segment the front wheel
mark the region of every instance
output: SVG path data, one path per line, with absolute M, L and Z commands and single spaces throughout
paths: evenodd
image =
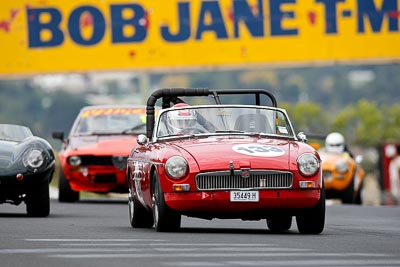
M 343 192 L 341 198 L 343 204 L 353 204 L 355 199 L 354 198 L 355 191 L 354 186 L 354 176 L 353 178 L 346 189 Z
M 358 188 L 358 189 L 355 194 L 355 198 L 354 203 L 360 205 L 362 204 L 362 192 L 364 185 L 364 178 L 360 183 L 360 184 Z
M 130 179 L 128 179 L 129 189 L 128 199 L 129 215 L 129 219 L 130 223 L 133 228 L 150 228 L 152 227 L 154 223 L 153 218 L 153 213 L 145 209 L 138 201 L 134 196 L 132 182 L 131 184 Z
M 50 212 L 50 207 L 49 184 L 49 179 L 44 179 L 41 183 L 36 185 L 32 186 L 27 194 L 26 199 L 26 208 L 28 216 L 33 217 L 47 217 Z
M 310 208 L 306 209 L 300 214 L 296 216 L 296 220 L 298 229 L 301 234 L 319 234 L 323 231 L 325 222 L 325 200 L 326 202 L 325 194 L 325 190 L 323 187 L 321 190 L 320 198 L 316 205 Z
M 60 166 L 59 173 L 59 198 L 58 196 L 59 202 L 75 202 L 79 200 L 79 192 L 73 191 L 70 186 L 70 185 L 63 172 L 61 167 Z
M 152 192 L 153 210 L 154 226 L 156 231 L 161 232 L 172 232 L 180 230 L 181 220 L 181 215 L 175 212 L 168 207 L 165 202 L 164 196 L 158 176 L 156 172 L 153 175 L 153 179 L 152 186 L 153 184 Z

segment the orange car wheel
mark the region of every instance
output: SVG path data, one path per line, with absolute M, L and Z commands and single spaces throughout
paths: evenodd
M 347 204 L 353 204 L 354 202 L 354 178 L 353 178 L 346 189 L 344 190 L 341 198 L 342 202 L 342 203 Z

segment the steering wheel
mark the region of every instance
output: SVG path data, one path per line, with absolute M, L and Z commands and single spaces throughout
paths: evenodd
M 195 127 L 190 127 L 183 129 L 180 131 L 178 132 L 180 133 L 185 134 L 194 133 L 192 134 L 201 133 L 206 133 L 206 131 Z

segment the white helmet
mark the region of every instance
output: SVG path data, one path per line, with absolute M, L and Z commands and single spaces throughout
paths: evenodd
M 345 149 L 345 140 L 343 135 L 337 132 L 332 132 L 334 133 L 331 133 L 326 137 L 325 142 L 326 151 L 330 153 L 334 153 L 339 154 L 343 153 Z
M 168 112 L 167 115 L 167 123 L 169 127 L 169 129 L 176 133 L 188 128 L 192 128 L 196 126 L 197 120 L 196 114 L 194 110 L 190 109 L 180 109 L 178 110 L 173 110 Z M 173 106 L 178 108 L 185 107 L 189 107 L 189 105 L 184 103 L 180 103 Z

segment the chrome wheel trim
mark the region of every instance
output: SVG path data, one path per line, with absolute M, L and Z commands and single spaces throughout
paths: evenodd
M 152 200 L 153 202 L 153 211 L 154 223 L 155 227 L 157 227 L 159 219 L 159 210 L 158 206 L 159 207 L 157 203 L 157 199 L 154 193 L 153 194 Z
M 131 193 L 132 192 L 129 192 L 128 199 L 129 213 L 129 217 L 131 222 L 133 221 L 134 207 L 133 201 L 133 197 Z

